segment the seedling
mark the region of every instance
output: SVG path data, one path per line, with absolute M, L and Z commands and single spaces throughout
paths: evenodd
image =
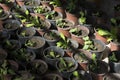
M 60 55 L 56 52 L 52 50 L 49 51 L 47 51 L 46 57 L 53 59 L 56 58 L 60 58 L 62 56 Z
M 52 12 L 48 13 L 45 15 L 46 19 L 55 20 L 59 17 L 59 14 L 55 11 L 50 11 Z
M 57 45 L 57 47 L 62 47 L 60 48 L 66 49 L 70 47 L 69 44 L 70 44 L 70 40 L 65 37 L 61 32 L 60 35 L 60 36 L 62 40 L 61 40 L 56 43 Z
M 77 27 L 71 29 L 68 31 L 77 36 L 83 35 L 82 34 L 82 30 L 81 30 Z
M 69 71 L 69 69 L 71 69 L 75 64 L 73 62 L 69 62 L 64 59 L 65 58 L 60 58 L 59 67 L 60 68 L 60 72 L 65 71 Z
M 42 14 L 40 13 L 45 13 L 51 11 L 45 6 L 37 6 L 35 7 L 34 8 L 34 12 L 38 13 Z
M 111 29 L 111 31 L 103 30 L 105 29 L 98 28 L 97 30 L 98 34 L 104 37 L 106 37 L 108 42 L 113 41 L 111 40 L 116 40 L 117 38 L 116 33 L 117 35 L 116 29 L 114 28 Z
M 86 22 L 86 17 L 85 16 L 86 12 L 80 11 L 80 15 L 79 22 L 81 24 L 85 24 Z
M 116 57 L 114 52 L 112 52 L 112 56 L 109 57 L 109 60 L 113 62 L 117 62 L 118 61 Z
M 19 34 L 23 37 L 29 36 L 29 33 L 28 35 L 26 31 L 23 31 Z
M 85 50 L 97 50 L 97 49 L 94 45 L 93 40 L 92 42 L 89 38 L 89 36 L 84 36 L 86 37 L 83 37 L 84 42 L 85 40 L 83 48 Z
M 30 40 L 28 40 L 26 44 L 25 45 L 25 46 L 34 47 L 37 45 L 36 42 L 34 42 Z
M 61 18 L 56 20 L 56 24 L 58 27 L 65 28 L 71 27 L 73 25 L 72 22 L 65 20 Z

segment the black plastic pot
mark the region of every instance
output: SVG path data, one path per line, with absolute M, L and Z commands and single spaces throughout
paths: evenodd
M 18 20 L 13 19 L 9 19 L 3 22 L 3 30 L 5 30 L 9 32 L 14 33 L 12 32 L 19 28 L 21 24 L 20 23 Z
M 12 39 L 8 40 L 7 40 L 3 42 L 3 45 L 2 45 L 5 50 L 9 52 L 16 51 L 21 48 L 21 44 L 18 40 Z
M 4 49 L 0 48 L 0 65 L 3 61 L 3 59 L 4 61 L 7 56 L 7 53 Z
M 105 42 L 104 44 L 102 41 L 95 39 L 93 39 L 94 46 L 98 49 L 96 50 L 90 50 L 91 53 L 95 53 L 97 58 L 97 59 L 102 60 L 103 54 L 103 52 L 106 48 Z
M 109 57 L 109 63 L 111 72 L 115 73 L 119 73 L 120 75 L 120 51 L 113 51 L 109 54 L 108 59 Z
M 45 32 L 43 35 L 44 38 L 49 45 L 50 46 L 56 46 L 57 41 L 60 39 L 59 34 L 60 33 L 56 30 L 52 30 Z
M 29 39 L 34 36 L 36 32 L 34 28 L 35 27 L 21 27 L 23 28 L 19 28 L 17 31 L 17 34 L 18 38 L 21 43 L 22 44 L 23 44 Z
M 74 65 L 70 68 L 66 68 L 66 70 L 62 70 L 64 63 L 61 63 L 60 60 L 57 62 L 56 67 L 57 69 L 61 74 L 64 78 L 68 79 L 69 78 L 71 73 L 78 68 L 78 64 L 73 58 L 67 57 L 63 57 L 63 60 L 67 63 L 65 64 L 70 64 L 70 63 Z
M 103 61 L 97 60 L 96 62 L 97 66 L 92 66 L 95 65 L 94 61 L 89 63 L 88 67 L 91 75 L 93 78 L 93 79 L 98 80 L 103 80 L 103 76 L 104 77 L 106 73 L 108 73 L 110 69 L 109 65 L 105 62 Z
M 55 67 L 54 63 L 55 65 L 56 63 L 60 58 L 64 56 L 64 50 L 56 46 L 51 46 L 49 47 L 45 49 L 44 49 L 43 53 L 45 61 L 50 64 L 50 65 Z M 50 51 L 52 51 L 53 55 L 52 55 Z M 56 58 L 55 56 L 56 54 Z M 52 56 L 53 56 L 53 57 L 52 58 Z
M 33 60 L 30 64 L 31 68 L 29 69 L 31 69 L 31 73 L 33 73 L 39 75 L 45 74 L 48 69 L 48 66 L 46 62 L 42 60 L 38 59 Z
M 5 40 L 10 39 L 10 34 L 7 33 L 7 31 L 0 31 L 0 43 L 2 44 Z
M 103 80 L 120 80 L 120 74 L 116 73 L 109 73 L 105 75 Z
M 29 49 L 33 49 L 31 50 L 36 51 L 34 52 L 40 56 L 41 55 L 42 57 L 42 51 L 45 44 L 45 41 L 42 37 L 38 36 L 34 36 L 25 42 L 25 46 Z M 29 41 L 33 43 L 33 46 L 27 45 L 29 42 Z

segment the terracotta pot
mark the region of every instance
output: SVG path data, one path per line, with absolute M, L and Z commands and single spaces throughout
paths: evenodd
M 5 4 L 0 3 L 0 7 L 2 7 L 4 11 L 10 11 L 10 8 Z
M 66 12 L 66 19 L 70 20 L 74 23 L 76 24 L 74 25 L 78 25 L 79 24 L 78 19 L 76 16 L 68 12 Z
M 65 19 L 62 20 L 64 24 L 65 21 L 66 25 L 62 27 L 63 26 L 58 26 L 60 25 L 56 23 L 57 30 L 65 36 L 69 38 L 71 38 L 71 35 L 69 31 L 74 25 L 74 23 L 69 20 Z
M 0 20 L 4 20 L 8 18 L 9 18 L 10 12 L 10 11 L 9 7 L 5 4 L 0 3 L 0 7 L 2 10 L 0 13 Z
M 104 37 L 100 35 L 96 32 L 94 33 L 95 39 L 97 39 L 102 41 L 106 44 L 108 44 L 107 39 Z
M 81 34 L 79 36 L 75 35 L 75 34 L 71 33 L 71 37 L 73 40 L 76 40 L 80 45 L 84 45 L 84 40 L 83 40 L 83 37 L 88 36 L 89 35 L 89 29 L 86 27 L 85 26 L 78 25 L 74 27 L 73 28 L 78 28 L 79 32 L 81 32 Z M 71 29 L 72 29 L 72 28 Z
M 88 71 L 88 67 L 89 61 L 92 56 L 93 55 L 89 52 L 85 50 L 81 49 L 79 51 L 74 53 L 72 57 L 76 60 L 74 61 L 77 61 L 79 63 L 80 67 L 80 69 L 87 71 Z
M 54 7 L 54 11 L 56 11 L 62 13 L 64 19 L 65 17 L 66 19 L 66 14 L 64 9 L 61 7 Z
M 120 49 L 120 43 L 116 42 L 110 42 L 107 46 L 109 47 L 111 51 L 119 51 Z
M 17 4 L 21 7 L 24 6 L 24 0 L 19 1 L 21 0 L 16 0 Z

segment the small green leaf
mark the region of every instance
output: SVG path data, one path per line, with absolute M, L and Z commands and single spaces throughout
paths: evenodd
M 98 34 L 100 34 L 102 36 L 108 36 L 112 34 L 108 31 L 106 30 L 105 30 L 98 28 L 100 29 L 96 29 L 98 30 Z
M 27 11 L 26 9 L 25 14 L 28 15 L 29 13 L 28 9 Z
M 31 23 L 32 24 L 26 24 L 26 27 L 31 27 L 35 25 Z
M 92 55 L 92 59 L 95 60 L 96 60 L 96 54 L 94 52 Z
M 78 77 L 79 75 L 78 71 L 74 71 L 73 74 L 75 77 Z
M 84 45 L 83 49 L 87 50 L 89 47 L 89 45 Z
M 66 39 L 63 33 L 60 33 L 60 37 L 65 41 Z
M 70 31 L 72 33 L 77 31 L 77 28 L 72 28 L 74 29 L 70 29 L 69 33 Z

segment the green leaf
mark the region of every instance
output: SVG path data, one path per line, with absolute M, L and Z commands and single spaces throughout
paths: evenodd
M 87 50 L 88 48 L 89 50 L 89 45 L 84 45 L 83 49 Z
M 62 42 L 58 41 L 60 42 L 55 43 L 57 44 L 57 47 L 61 47 L 62 46 Z
M 74 76 L 78 77 L 79 75 L 78 71 L 74 71 L 73 74 Z
M 69 33 L 70 31 L 72 33 L 77 31 L 77 28 L 72 28 L 74 29 L 70 29 Z
M 89 36 L 85 36 L 84 38 L 83 36 L 83 40 L 87 41 L 88 39 L 89 41 Z
M 65 41 L 66 39 L 63 33 L 60 33 L 60 37 Z
M 111 34 L 109 31 L 105 30 L 98 28 L 100 29 L 96 29 L 98 30 L 98 34 L 100 34 L 102 36 L 110 36 Z
M 54 51 L 50 51 L 50 56 L 55 57 L 55 55 Z
M 117 20 L 115 18 L 111 18 L 111 20 L 110 20 L 113 24 L 117 24 Z
M 31 23 L 32 24 L 26 24 L 26 27 L 31 27 L 35 25 Z
M 86 23 L 86 18 L 85 17 L 81 17 L 80 19 L 79 17 L 79 22 L 82 24 Z
M 96 54 L 94 52 L 92 55 L 92 60 L 96 60 Z
M 29 13 L 28 9 L 27 11 L 26 9 L 25 14 L 28 15 Z

